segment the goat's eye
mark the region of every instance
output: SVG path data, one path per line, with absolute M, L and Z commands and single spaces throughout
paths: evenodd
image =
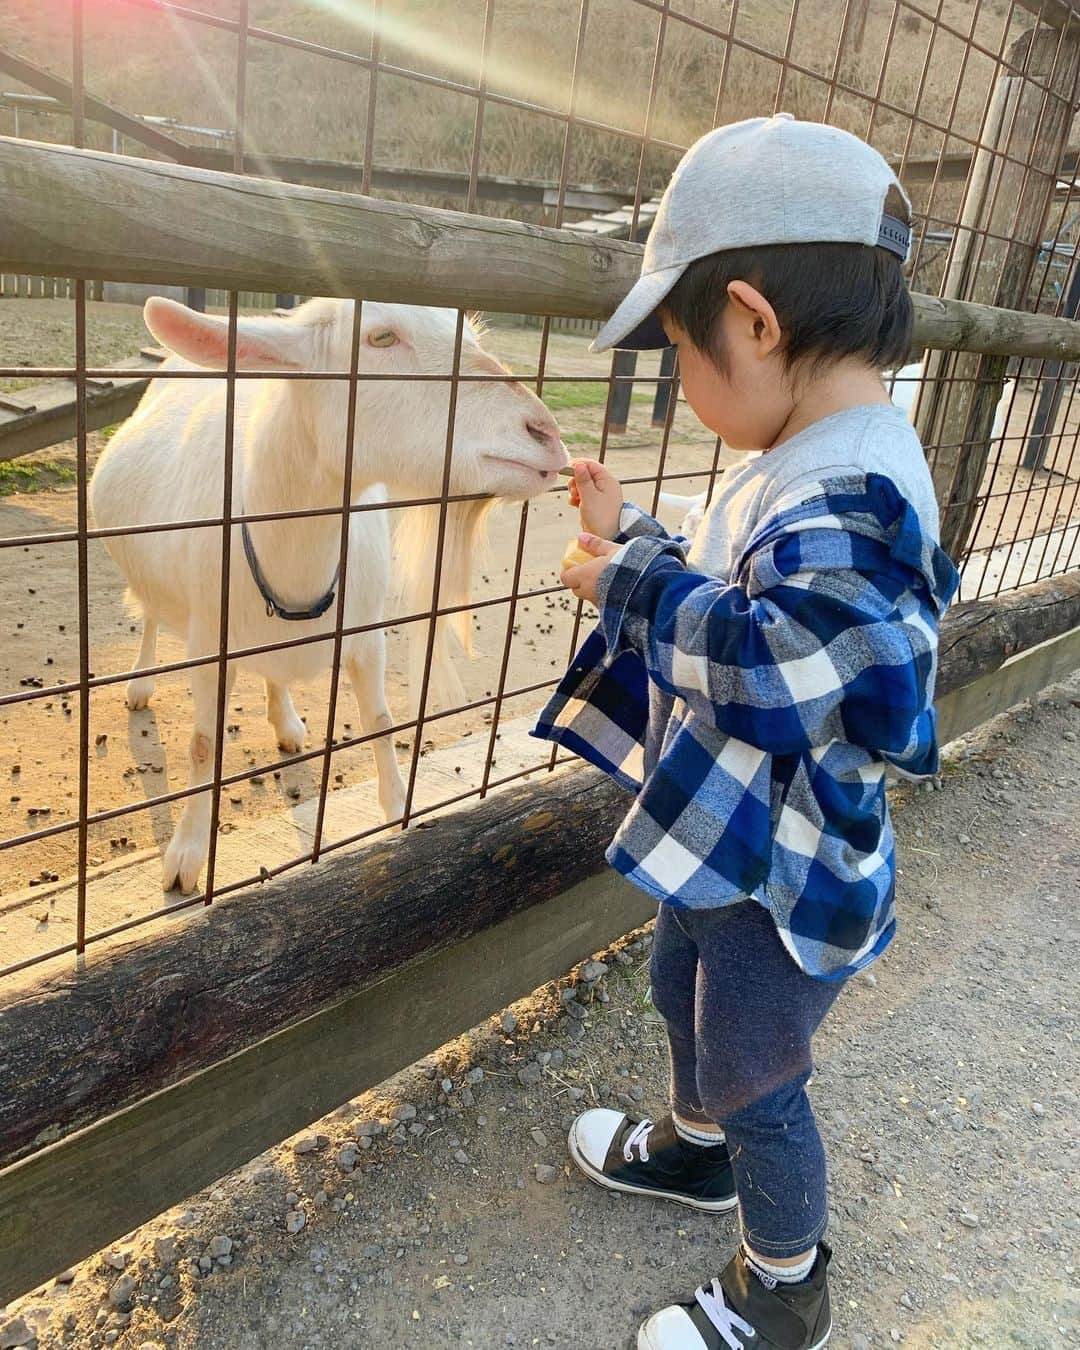
M 390 330 L 376 330 L 369 335 L 368 340 L 368 344 L 374 347 L 383 348 L 387 348 L 397 344 L 399 340 L 397 334 Z

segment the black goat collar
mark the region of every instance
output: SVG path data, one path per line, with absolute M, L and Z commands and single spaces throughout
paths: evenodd
M 252 576 L 261 595 L 265 601 L 267 617 L 276 617 L 289 621 L 301 621 L 319 618 L 326 612 L 334 601 L 340 574 L 340 563 L 334 574 L 328 591 L 310 607 L 304 610 L 290 609 L 283 605 L 273 593 L 261 571 L 246 520 L 241 526 L 244 551 Z

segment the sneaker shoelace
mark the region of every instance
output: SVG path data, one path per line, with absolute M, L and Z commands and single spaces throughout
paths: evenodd
M 713 1279 L 711 1291 L 700 1287 L 696 1290 L 695 1299 L 730 1350 L 745 1350 L 744 1342 L 738 1339 L 734 1332 L 742 1333 L 753 1339 L 756 1335 L 756 1330 L 725 1303 L 723 1291 L 718 1279 Z
M 633 1161 L 632 1150 L 637 1147 L 641 1162 L 648 1162 L 650 1156 L 647 1143 L 649 1134 L 654 1126 L 654 1122 L 646 1119 L 637 1124 L 624 1143 L 623 1148 L 623 1154 L 625 1161 L 629 1163 Z

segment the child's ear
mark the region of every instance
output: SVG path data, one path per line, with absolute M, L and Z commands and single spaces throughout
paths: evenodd
M 782 334 L 775 311 L 769 301 L 755 288 L 743 280 L 733 280 L 727 287 L 728 302 L 736 307 L 736 311 L 755 345 L 757 357 L 763 358 L 769 355 L 780 346 Z

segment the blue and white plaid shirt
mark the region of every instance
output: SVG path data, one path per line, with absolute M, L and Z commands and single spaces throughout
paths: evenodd
M 600 623 L 576 657 L 532 734 L 561 744 L 603 769 L 638 796 L 606 855 L 611 865 L 644 890 L 675 906 L 714 907 L 752 897 L 770 910 L 784 944 L 801 968 L 819 978 L 842 979 L 876 959 L 894 935 L 895 852 L 885 795 L 886 763 L 914 777 L 936 773 L 938 760 L 934 695 L 938 622 L 959 583 L 956 570 L 889 478 L 871 473 L 844 474 L 789 493 L 759 522 L 727 582 L 687 569 L 684 543 L 636 508 L 624 516 L 623 546 L 600 576 Z

